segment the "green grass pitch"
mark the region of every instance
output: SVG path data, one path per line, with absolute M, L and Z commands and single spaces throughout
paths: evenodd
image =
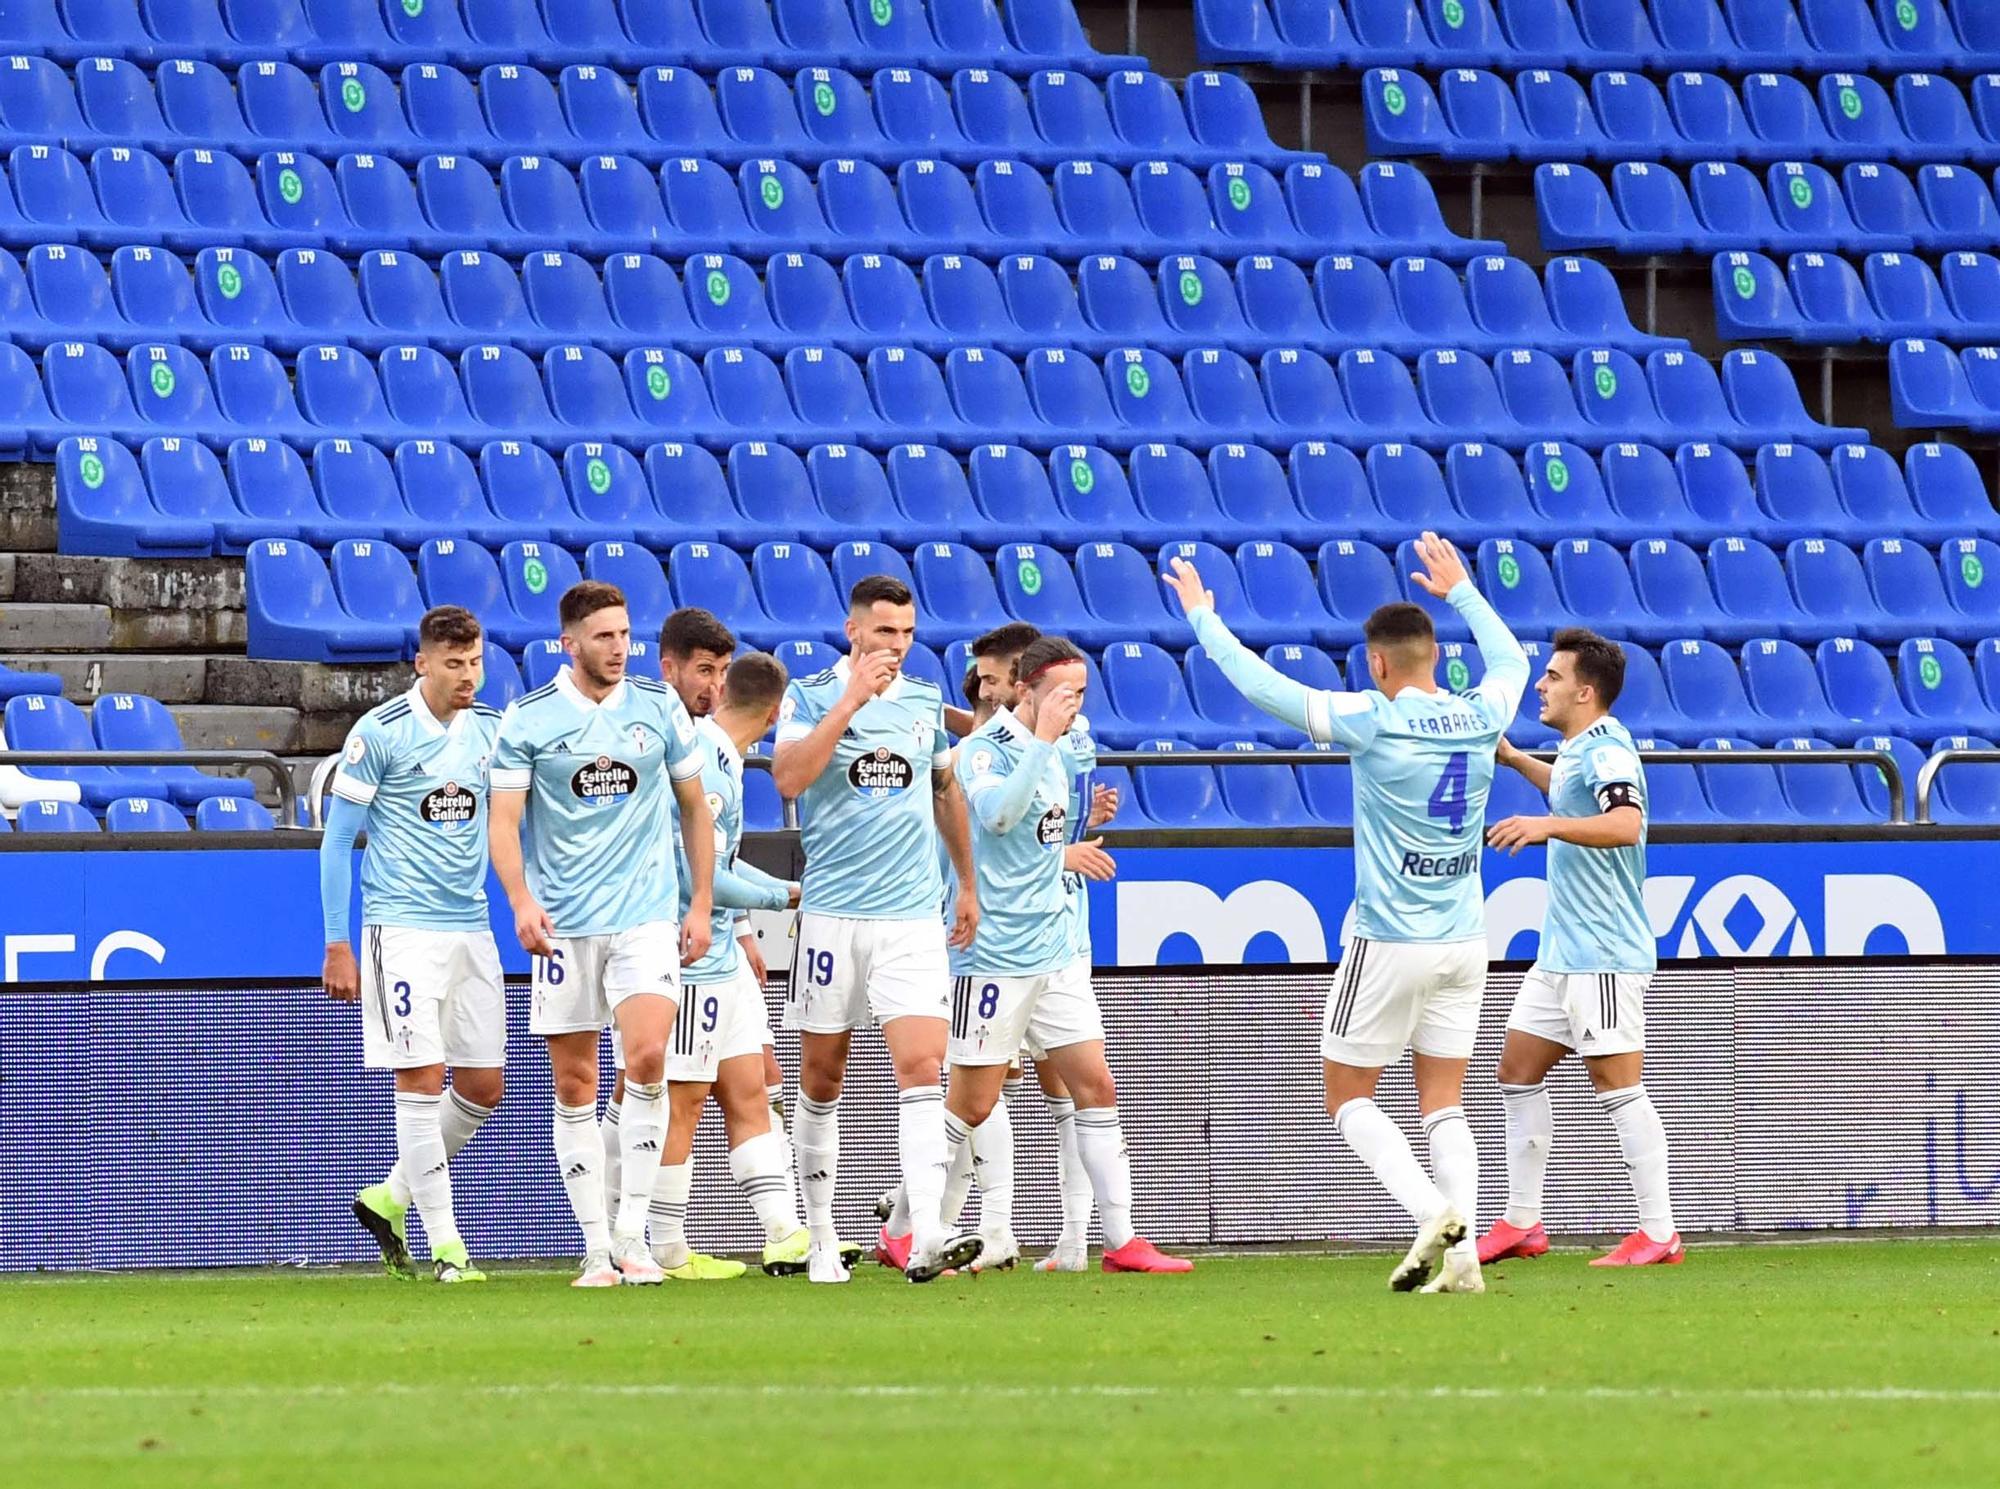
M 1682 1268 L 1606 1274 L 1576 1250 L 1489 1270 L 1488 1296 L 1425 1298 L 1387 1293 L 1388 1256 L 1303 1254 L 1208 1256 L 1185 1278 L 1005 1275 L 913 1287 L 871 1265 L 845 1290 L 768 1279 L 578 1294 L 555 1272 L 502 1269 L 486 1287 L 440 1288 L 357 1271 L 18 1276 L 0 1279 L 0 1484 L 40 1489 L 71 1485 L 748 1485 L 808 1489 L 864 1483 L 966 1485 L 1488 1485 L 1971 1485 L 2000 1483 L 2000 1247 L 1982 1239 L 1697 1247 Z

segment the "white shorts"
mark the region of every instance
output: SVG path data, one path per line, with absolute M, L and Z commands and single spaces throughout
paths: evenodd
M 365 1067 L 373 1069 L 416 1069 L 438 1064 L 472 1068 L 498 1068 L 504 1065 L 507 1032 L 504 987 L 497 949 L 491 931 L 452 931 L 364 924 L 360 959 Z
M 628 997 L 651 994 L 678 1001 L 680 980 L 679 924 L 669 921 L 655 921 L 612 934 L 554 939 L 551 954 L 533 958 L 530 1031 L 540 1036 L 602 1030 L 611 1021 L 615 1008 Z
M 800 914 L 787 992 L 784 1027 L 814 1033 L 840 1033 L 902 1017 L 948 1018 L 950 984 L 945 925 L 935 916 L 907 920 L 847 918 L 815 912 Z
M 1355 936 L 1346 948 L 1340 972 L 1328 1001 L 1323 1030 L 1323 1057 L 1328 1061 L 1363 1068 L 1387 1067 L 1411 1048 L 1422 1054 L 1452 1059 L 1469 1058 L 1473 1051 L 1488 961 L 1486 940 L 1408 943 L 1373 941 Z
M 1559 1044 L 1588 1057 L 1644 1051 L 1645 998 L 1651 979 L 1650 974 L 1612 973 L 1563 973 L 1546 971 L 1537 964 L 1523 977 L 1508 1020 L 1508 1027 Z
M 735 975 L 727 981 L 685 985 L 666 1059 L 665 1076 L 670 1083 L 714 1083 L 721 1062 L 744 1056 L 761 1057 L 767 1033 L 767 1022 L 761 990 L 747 968 L 739 964 Z
M 1028 976 L 976 975 L 954 979 L 948 1059 L 951 1065 L 990 1066 L 1013 1064 L 1026 1045 L 1044 1059 L 1047 1051 L 1106 1038 L 1088 966 L 1080 961 L 1050 972 Z

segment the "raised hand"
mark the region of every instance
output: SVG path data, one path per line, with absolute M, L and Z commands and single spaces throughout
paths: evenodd
M 1080 709 L 1081 695 L 1077 689 L 1065 685 L 1053 688 L 1037 705 L 1034 732 L 1039 739 L 1046 743 L 1054 743 L 1067 733 Z
M 1114 818 L 1119 808 L 1120 794 L 1116 788 L 1096 784 L 1093 788 L 1086 820 L 1086 829 L 1093 829 Z
M 1178 596 L 1184 613 L 1190 613 L 1199 607 L 1214 608 L 1214 594 L 1204 587 L 1196 568 L 1186 560 L 1176 557 L 1169 561 L 1168 572 L 1161 574 L 1162 581 Z
M 1434 597 L 1443 599 L 1456 584 L 1469 578 L 1464 562 L 1453 546 L 1433 532 L 1425 531 L 1417 542 L 1417 553 L 1427 572 L 1412 575 L 1415 584 Z
M 898 671 L 898 660 L 893 652 L 881 650 L 864 654 L 852 663 L 846 696 L 857 708 L 883 692 L 893 683 Z

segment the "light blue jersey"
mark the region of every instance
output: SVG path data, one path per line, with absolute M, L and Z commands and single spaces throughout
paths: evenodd
M 678 890 L 672 841 L 672 782 L 697 777 L 702 767 L 693 723 L 673 690 L 647 679 L 626 677 L 598 704 L 579 692 L 566 665 L 552 683 L 513 702 L 501 723 L 491 777 L 494 790 L 527 790 L 524 853 L 528 887 L 563 938 L 618 933 L 647 923 L 678 920 Z
M 1062 864 L 1068 840 L 1073 779 L 1066 749 L 1037 739 L 1010 711 L 1001 710 L 960 745 L 955 771 L 968 800 L 981 917 L 972 947 L 950 953 L 953 975 L 1027 976 L 1068 966 L 1076 957 L 1076 917 Z
M 902 672 L 884 693 L 869 700 L 851 719 L 824 771 L 798 798 L 801 844 L 805 859 L 801 911 L 861 919 L 923 919 L 935 914 L 943 896 L 933 798 L 933 773 L 948 768 L 949 743 L 944 724 L 942 694 L 934 684 Z M 789 683 L 776 736 L 780 746 L 802 739 L 820 722 L 846 689 L 850 671 L 845 657 L 835 667 Z
M 1643 903 L 1646 856 L 1644 818 L 1648 809 L 1643 769 L 1632 736 L 1618 720 L 1608 716 L 1559 746 L 1548 794 L 1553 814 L 1562 817 L 1594 817 L 1629 800 L 1642 814 L 1641 840 L 1631 847 L 1591 848 L 1552 839 L 1547 846 L 1548 899 L 1538 965 L 1550 972 L 1650 974 L 1657 968 L 1657 947 Z
M 702 760 L 702 786 L 713 825 L 715 858 L 711 949 L 700 960 L 683 970 L 684 984 L 710 984 L 728 981 L 735 976 L 740 957 L 735 922 L 739 911 L 753 909 L 784 910 L 789 903 L 789 885 L 738 859 L 743 829 L 743 757 L 729 736 L 709 717 L 694 722 Z M 681 913 L 684 917 L 691 902 L 691 877 L 680 830 L 678 800 L 672 801 L 673 829 Z
M 1081 842 L 1087 834 L 1097 750 L 1086 716 L 1080 712 L 1060 743 L 1070 780 L 1069 813 L 1069 842 Z M 1088 882 L 1081 873 L 1065 871 L 1064 882 L 1075 923 L 1077 957 L 1089 963 L 1092 953 Z
M 1314 741 L 1343 746 L 1351 753 L 1356 851 L 1356 936 L 1388 942 L 1441 942 L 1476 939 L 1484 934 L 1481 864 L 1485 812 L 1498 740 L 1513 718 L 1528 681 L 1527 656 L 1496 613 L 1467 580 L 1446 597 L 1471 628 L 1486 666 L 1482 682 L 1463 693 L 1406 688 L 1393 699 L 1380 694 L 1308 689 L 1248 652 L 1210 608 L 1200 608 L 1190 617 L 1198 640 L 1236 686 L 1260 708 L 1305 730 Z
M 364 924 L 446 930 L 484 930 L 489 924 L 486 884 L 488 848 L 487 782 L 501 714 L 480 703 L 457 713 L 448 727 L 438 722 L 415 687 L 365 714 L 352 728 L 331 786 L 334 795 L 363 809 L 368 840 L 361 871 Z M 349 882 L 342 872 L 336 910 L 344 938 Z

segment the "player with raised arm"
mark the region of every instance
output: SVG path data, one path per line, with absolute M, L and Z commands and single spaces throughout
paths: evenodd
M 1524 650 L 1472 584 L 1457 551 L 1428 531 L 1417 546 L 1426 571 L 1412 577 L 1426 592 L 1449 603 L 1468 623 L 1487 666 L 1480 685 L 1457 695 L 1436 684 L 1437 645 L 1430 615 L 1412 603 L 1378 607 L 1364 626 L 1370 674 L 1379 690 L 1362 693 L 1308 689 L 1248 652 L 1215 613 L 1213 598 L 1192 566 L 1176 558 L 1168 575 L 1200 642 L 1231 682 L 1261 709 L 1303 730 L 1315 741 L 1345 746 L 1353 757 L 1356 916 L 1324 1022 L 1323 1056 L 1327 1108 L 1344 1140 L 1418 1224 L 1416 1239 L 1389 1279 L 1397 1291 L 1483 1292 L 1471 1231 L 1475 1221 L 1479 1157 L 1459 1101 L 1474 1042 L 1488 958 L 1480 864 L 1484 813 L 1498 740 L 1514 716 L 1530 670 Z M 1427 1176 L 1404 1135 L 1372 1100 L 1382 1070 L 1412 1047 L 1415 1083 L 1432 1165 Z
M 435 1279 L 448 1283 L 484 1281 L 457 1230 L 448 1165 L 501 1101 L 506 1037 L 505 991 L 487 903 L 487 779 L 501 714 L 476 700 L 484 654 L 478 621 L 462 607 L 444 606 L 426 612 L 420 623 L 414 687 L 363 715 L 349 735 L 331 786 L 333 799 L 320 850 L 320 889 L 325 928 L 324 987 L 335 1001 L 362 1002 L 364 1064 L 394 1070 L 397 1162 L 383 1181 L 358 1193 L 353 1213 L 374 1238 L 392 1275 L 414 1277 L 406 1236 L 406 1213 L 414 1198 L 429 1238 Z M 364 963 L 359 964 L 348 935 L 354 842 L 364 830 L 368 840 L 361 871 Z
M 772 774 L 779 794 L 798 800 L 805 867 L 797 937 L 787 996 L 787 1024 L 801 1031 L 801 1093 L 793 1134 L 812 1243 L 807 1274 L 814 1283 L 847 1282 L 832 1210 L 839 1154 L 838 1106 L 853 1029 L 880 1022 L 898 1086 L 898 1148 L 902 1178 L 917 1225 L 905 1276 L 919 1283 L 971 1262 L 981 1249 L 978 1236 L 948 1231 L 939 1216 L 947 1161 L 942 1084 L 950 988 L 937 843 L 941 834 L 961 880 L 949 942 L 969 945 L 978 921 L 965 802 L 948 769 L 942 692 L 901 666 L 915 640 L 915 597 L 901 580 L 876 574 L 853 586 L 845 629 L 851 651 L 834 667 L 790 684 L 782 707 Z
M 664 1064 L 680 993 L 681 967 L 704 957 L 711 941 L 714 835 L 700 779 L 702 759 L 693 724 L 671 688 L 626 674 L 631 629 L 623 595 L 614 586 L 589 580 L 570 587 L 558 605 L 568 663 L 550 684 L 516 699 L 502 721 L 492 771 L 492 860 L 511 906 L 520 943 L 534 956 L 530 1031 L 547 1038 L 555 1085 L 555 1153 L 571 1206 L 585 1237 L 586 1254 L 576 1287 L 661 1283 L 665 1275 L 646 1247 L 645 1228 L 665 1134 Z M 597 1125 L 598 1043 L 606 1022 L 616 1022 L 627 1062 L 620 1193 L 615 1217 L 607 1220 Z M 679 895 L 668 800 L 677 799 L 692 892 L 676 930 Z
M 1016 662 L 1017 703 L 999 710 L 961 745 L 955 769 L 970 806 L 982 917 L 972 945 L 955 951 L 950 1051 L 952 1074 L 945 1116 L 955 1179 L 970 1177 L 970 1140 L 998 1100 L 1007 1069 L 1025 1043 L 1056 1068 L 1075 1103 L 1080 1154 L 1101 1214 L 1106 1246 L 1102 1266 L 1106 1272 L 1186 1273 L 1193 1263 L 1163 1254 L 1133 1229 L 1130 1168 L 1089 967 L 1078 955 L 1078 905 L 1064 881 L 1074 774 L 1063 744 L 1081 708 L 1087 677 L 1083 654 L 1065 638 L 1043 636 L 1027 646 Z
M 1558 631 L 1540 682 L 1541 720 L 1563 738 L 1552 765 L 1502 742 L 1498 756 L 1549 798 L 1552 816 L 1512 816 L 1488 829 L 1489 846 L 1507 852 L 1546 842 L 1548 898 L 1540 953 L 1520 985 L 1497 1071 L 1506 1111 L 1508 1202 L 1504 1215 L 1478 1243 L 1481 1263 L 1543 1254 L 1550 1244 L 1540 1220 L 1544 1181 L 1553 1134 L 1553 1108 L 1543 1080 L 1572 1051 L 1582 1056 L 1599 1104 L 1614 1126 L 1635 1193 L 1640 1227 L 1592 1266 L 1678 1265 L 1687 1254 L 1673 1222 L 1668 1175 L 1668 1143 L 1661 1119 L 1642 1083 L 1646 995 L 1658 953 L 1644 902 L 1647 800 L 1643 769 L 1631 734 L 1610 712 L 1622 688 L 1626 660 L 1621 647 L 1584 629 Z

